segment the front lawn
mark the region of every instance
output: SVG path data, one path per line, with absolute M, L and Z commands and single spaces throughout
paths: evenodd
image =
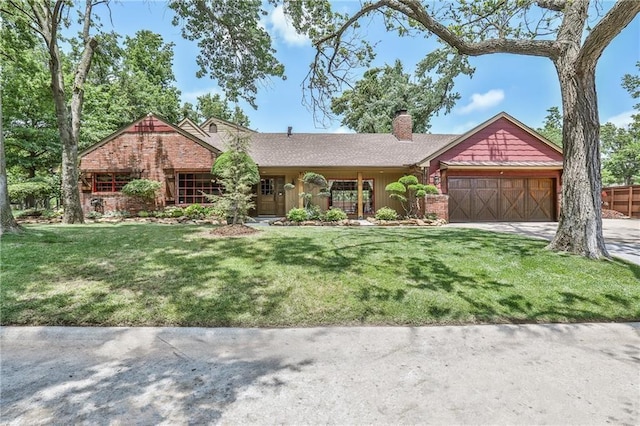
M 333 228 L 263 227 L 258 235 L 241 238 L 211 238 L 210 227 L 146 224 L 94 224 L 79 226 L 46 225 L 28 226 L 26 234 L 3 236 L 1 247 L 1 324 L 16 325 L 296 326 L 371 324 L 439 324 L 627 320 L 640 320 L 640 267 L 622 262 L 593 261 L 543 250 L 547 242 L 515 236 L 461 228 L 387 228 L 373 227 Z

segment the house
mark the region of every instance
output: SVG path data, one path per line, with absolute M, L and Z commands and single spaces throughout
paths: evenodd
M 202 193 L 212 193 L 219 190 L 210 173 L 212 164 L 225 147 L 225 138 L 238 132 L 251 137 L 250 155 L 259 166 L 261 179 L 256 188 L 256 215 L 282 216 L 292 208 L 301 206 L 302 175 L 309 170 L 324 175 L 329 183 L 330 197 L 318 200 L 324 208 L 339 207 L 354 217 L 373 216 L 378 209 L 386 206 L 399 209 L 400 205 L 385 192 L 386 185 L 407 174 L 415 174 L 422 182 L 436 185 L 444 195 L 426 198 L 426 211 L 434 211 L 454 222 L 477 221 L 544 221 L 557 220 L 562 169 L 562 150 L 505 112 L 500 113 L 463 135 L 412 134 L 412 117 L 405 111 L 399 111 L 394 120 L 392 134 L 352 134 L 296 133 L 290 128 L 285 133 L 260 133 L 213 117 L 200 126 L 187 119 L 175 126 L 151 114 L 119 130 L 80 154 L 82 206 L 87 211 L 93 210 L 99 199 L 105 211 L 137 208 L 118 191 L 132 178 L 147 178 L 164 183 L 156 202 L 158 207 L 207 202 Z

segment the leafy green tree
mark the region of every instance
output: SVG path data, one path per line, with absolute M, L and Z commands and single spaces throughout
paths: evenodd
M 640 127 L 626 129 L 622 128 L 618 128 L 610 123 L 608 123 L 602 126 L 600 134 L 601 138 L 603 158 L 603 171 L 607 172 L 603 178 L 604 184 L 618 184 L 631 185 L 640 181 L 640 133 L 636 129 Z
M 640 182 L 640 103 L 633 105 L 637 113 L 632 116 L 633 120 L 627 128 L 618 128 L 611 123 L 602 126 L 600 135 L 603 157 L 603 183 L 608 184 L 620 184 L 629 185 Z M 622 85 L 634 100 L 640 98 L 640 75 L 625 74 L 622 79 Z M 635 65 L 640 72 L 640 61 Z
M 212 168 L 212 173 L 225 188 L 221 196 L 208 195 L 214 203 L 215 207 L 225 211 L 227 218 L 231 220 L 232 225 L 244 223 L 249 211 L 254 205 L 253 200 L 252 187 L 260 181 L 259 171 L 257 166 L 248 153 L 250 142 L 250 137 L 244 134 L 230 135 L 226 145 L 226 151 L 217 158 Z
M 79 195 L 78 178 L 78 148 L 84 100 L 84 86 L 98 42 L 91 32 L 94 28 L 93 1 L 87 0 L 82 7 L 75 8 L 74 2 L 67 0 L 31 1 L 26 0 L 5 0 L 0 5 L 0 10 L 10 25 L 21 29 L 23 33 L 39 39 L 48 54 L 47 61 L 51 82 L 51 92 L 55 107 L 57 127 L 59 131 L 62 148 L 62 189 L 64 209 L 63 223 L 83 223 L 84 219 Z M 79 36 L 79 42 L 82 46 L 78 61 L 70 64 L 72 78 L 70 82 L 65 80 L 65 62 L 59 46 L 62 30 L 71 23 L 68 18 L 70 13 L 77 13 L 81 29 Z M 97 3 L 109 3 L 107 0 Z
M 241 108 L 236 104 L 232 110 L 227 99 L 223 98 L 218 94 L 205 94 L 197 98 L 197 102 L 196 109 L 201 121 L 208 119 L 213 117 L 229 121 L 242 126 L 247 127 L 250 125 L 249 119 Z
M 440 49 L 427 55 L 418 65 L 415 80 L 403 70 L 402 62 L 397 59 L 393 66 L 387 65 L 383 67 L 370 69 L 364 73 L 363 78 L 356 83 L 353 89 L 346 90 L 338 97 L 332 98 L 331 109 L 333 113 L 343 116 L 341 124 L 357 132 L 366 133 L 389 133 L 392 129 L 392 122 L 395 112 L 405 108 L 413 117 L 413 133 L 424 133 L 429 130 L 431 117 L 443 109 L 447 114 L 460 98 L 459 93 L 452 92 L 455 77 L 461 74 L 472 75 L 474 70 L 470 67 L 466 58 L 456 54 L 450 49 Z M 432 70 L 442 77 L 435 81 L 432 75 Z
M 420 212 L 420 199 L 423 199 L 428 193 L 433 194 L 437 194 L 438 192 L 437 188 L 432 185 L 421 184 L 416 176 L 412 175 L 406 175 L 397 180 L 399 181 L 389 183 L 385 188 L 391 198 L 399 200 L 405 212 L 405 217 L 410 218 L 418 217 Z
M 562 146 L 562 115 L 559 110 L 558 106 L 553 106 L 547 110 L 548 114 L 545 118 L 542 128 L 538 128 L 537 131 L 539 133 L 550 141 L 559 146 Z

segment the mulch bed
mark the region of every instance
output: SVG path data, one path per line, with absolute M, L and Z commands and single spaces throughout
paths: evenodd
M 614 210 L 604 209 L 602 211 L 602 218 L 605 219 L 623 219 L 628 218 L 628 217 L 624 215 L 624 214 Z
M 252 235 L 259 233 L 260 231 L 254 228 L 244 225 L 227 225 L 220 227 L 216 228 L 210 232 L 211 235 L 221 237 L 240 237 Z

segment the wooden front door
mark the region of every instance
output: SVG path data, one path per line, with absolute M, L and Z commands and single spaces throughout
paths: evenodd
M 261 177 L 257 196 L 257 211 L 259 215 L 271 215 L 284 216 L 285 212 L 285 189 L 284 191 L 285 180 L 284 176 L 264 176 L 266 177 Z
M 545 178 L 449 178 L 448 182 L 449 194 L 449 214 L 451 222 L 498 221 L 554 221 L 554 184 L 553 179 Z

